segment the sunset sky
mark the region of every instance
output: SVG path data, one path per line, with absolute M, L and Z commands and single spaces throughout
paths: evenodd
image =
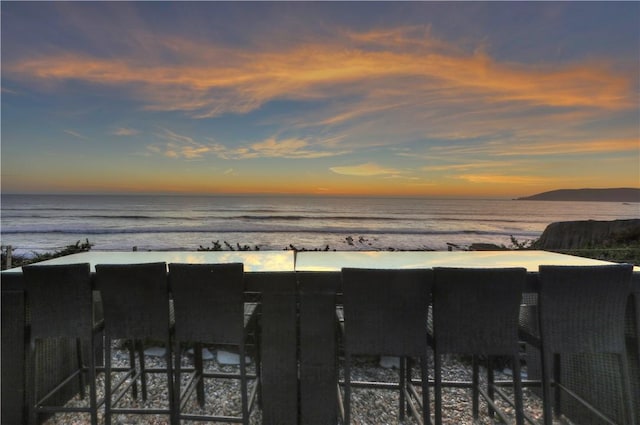
M 2 81 L 1 184 L 2 193 L 209 193 L 517 197 L 560 188 L 613 187 L 640 187 L 640 2 L 281 2 L 1 2 Z

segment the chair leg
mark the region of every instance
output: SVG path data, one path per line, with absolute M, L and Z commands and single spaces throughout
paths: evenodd
M 553 382 L 557 383 L 561 383 L 561 361 L 560 354 L 555 353 L 553 357 Z M 561 389 L 559 385 L 554 385 L 554 415 L 556 418 L 560 416 L 561 412 Z
M 409 390 L 412 385 L 413 368 L 414 364 L 414 359 L 408 356 L 406 362 L 406 369 L 405 373 L 406 385 L 407 397 L 410 397 Z M 407 415 L 412 416 L 412 412 L 409 405 L 409 401 L 407 398 L 407 402 L 404 404 L 404 408 Z
M 174 392 L 173 396 L 174 402 L 174 421 L 177 425 L 180 423 L 181 403 L 181 345 L 179 341 L 174 341 L 173 345 L 174 347 Z
M 143 401 L 147 402 L 147 393 L 146 370 L 145 363 L 144 346 L 143 341 L 137 341 L 136 345 L 138 352 L 139 361 L 140 369 L 140 376 L 142 396 Z M 166 350 L 168 351 L 168 347 Z
M 111 408 L 111 367 L 112 359 L 111 344 L 112 342 L 110 336 L 105 336 L 105 356 L 104 360 L 105 366 L 105 387 L 104 391 L 105 419 L 105 425 L 111 425 L 111 415 L 112 417 Z M 130 355 L 132 349 L 130 346 Z
M 256 371 L 256 385 L 258 385 L 257 390 L 257 402 L 259 407 L 262 408 L 262 387 L 261 378 L 262 374 L 261 367 L 262 369 L 261 351 L 261 347 L 260 343 L 261 337 L 260 333 L 259 324 L 256 324 L 254 333 L 255 345 Z
M 200 407 L 204 408 L 205 403 L 203 367 L 203 360 L 202 353 L 203 347 L 201 343 L 194 343 L 194 365 L 196 377 L 196 386 L 197 400 Z
M 169 417 L 171 425 L 177 425 L 178 423 L 176 417 L 176 405 L 174 395 L 175 395 L 174 386 L 174 378 L 173 374 L 172 361 L 171 339 L 170 337 L 165 340 L 165 359 L 167 374 L 167 383 L 168 395 L 167 393 L 169 408 Z
M 37 422 L 38 416 L 36 403 L 37 404 L 38 399 L 37 392 L 37 381 L 38 371 L 37 369 L 36 342 L 32 340 L 26 347 L 29 358 L 30 372 L 31 376 L 29 376 L 27 392 L 28 413 L 28 421 L 29 425 L 35 425 Z
M 136 365 L 135 352 L 135 345 L 137 341 L 133 340 L 128 341 L 129 347 L 129 369 L 135 369 Z M 138 398 L 138 391 L 137 380 L 134 380 L 131 388 L 133 400 Z M 109 347 L 109 353 L 111 352 Z
M 434 363 L 435 385 L 435 419 L 436 425 L 442 425 L 442 393 L 441 370 L 441 360 L 440 355 L 436 351 L 434 354 Z
M 89 348 L 90 352 L 89 359 L 89 363 L 87 369 L 87 373 L 89 380 L 89 403 L 91 419 L 91 425 L 97 425 L 97 401 L 96 378 L 96 359 L 95 346 L 93 342 L 93 335 L 89 339 Z
M 618 355 L 620 363 L 622 384 L 622 392 L 624 407 L 627 412 L 628 421 L 629 425 L 638 425 L 637 415 L 640 415 L 640 412 L 634 413 L 634 410 L 630 377 L 630 368 L 628 359 L 625 353 L 621 353 Z
M 542 380 L 543 398 L 543 419 L 544 425 L 552 425 L 553 423 L 551 397 L 551 372 L 552 354 L 543 348 L 541 352 Z
M 242 417 L 242 421 L 243 425 L 249 425 L 249 415 L 248 404 L 246 367 L 245 348 L 244 341 L 242 341 L 239 348 L 240 366 L 240 376 L 241 398 Z
M 472 412 L 474 420 L 478 420 L 479 416 L 479 370 L 478 359 L 476 355 L 472 355 Z
M 76 338 L 76 360 L 78 369 L 83 369 L 85 366 L 83 352 L 82 340 L 80 338 Z M 80 398 L 84 399 L 86 395 L 85 387 L 86 383 L 85 377 L 83 372 L 78 374 L 79 390 Z
M 494 381 L 495 383 L 493 365 L 491 359 L 491 357 L 487 357 L 487 361 L 486 365 L 487 369 L 487 378 L 488 384 L 487 389 L 489 398 L 493 401 L 495 400 Z M 492 419 L 495 415 L 495 412 L 492 406 L 488 403 L 488 414 Z
M 344 360 L 344 409 L 344 425 L 350 425 L 350 406 L 351 393 L 350 370 L 350 365 L 351 357 L 349 353 L 345 351 Z
M 407 369 L 406 366 L 406 357 L 403 356 L 399 358 L 399 385 L 400 389 L 399 400 L 399 418 L 402 422 L 405 417 L 405 397 L 407 385 L 406 378 L 405 374 Z
M 422 411 L 423 415 L 423 425 L 431 424 L 430 404 L 429 399 L 428 365 L 428 361 L 426 356 L 422 356 L 420 359 L 421 376 L 422 382 L 422 403 L 423 407 Z
M 513 381 L 514 383 L 514 399 L 516 419 L 516 425 L 524 425 L 524 414 L 522 386 L 521 378 L 521 374 L 520 359 L 517 352 L 512 358 Z

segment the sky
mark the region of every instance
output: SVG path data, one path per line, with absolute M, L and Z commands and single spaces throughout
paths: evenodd
M 173 193 L 196 194 L 280 194 L 512 198 L 562 188 L 640 187 L 640 2 L 18 2 L 0 2 L 1 27 L 1 189 L 3 193 Z

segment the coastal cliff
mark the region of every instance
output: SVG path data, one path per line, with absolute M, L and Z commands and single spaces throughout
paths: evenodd
M 632 243 L 640 241 L 640 219 L 629 219 L 627 220 L 599 221 L 590 220 L 586 221 L 557 222 L 549 224 L 541 236 L 533 245 L 534 248 L 547 250 L 562 249 L 583 249 L 595 247 L 599 247 L 616 246 L 622 244 Z

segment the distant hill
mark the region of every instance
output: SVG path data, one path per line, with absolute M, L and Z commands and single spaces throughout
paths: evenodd
M 519 200 L 533 200 L 556 201 L 591 201 L 614 202 L 640 202 L 640 188 L 609 188 L 605 189 L 563 189 L 546 192 L 526 197 L 516 198 Z

